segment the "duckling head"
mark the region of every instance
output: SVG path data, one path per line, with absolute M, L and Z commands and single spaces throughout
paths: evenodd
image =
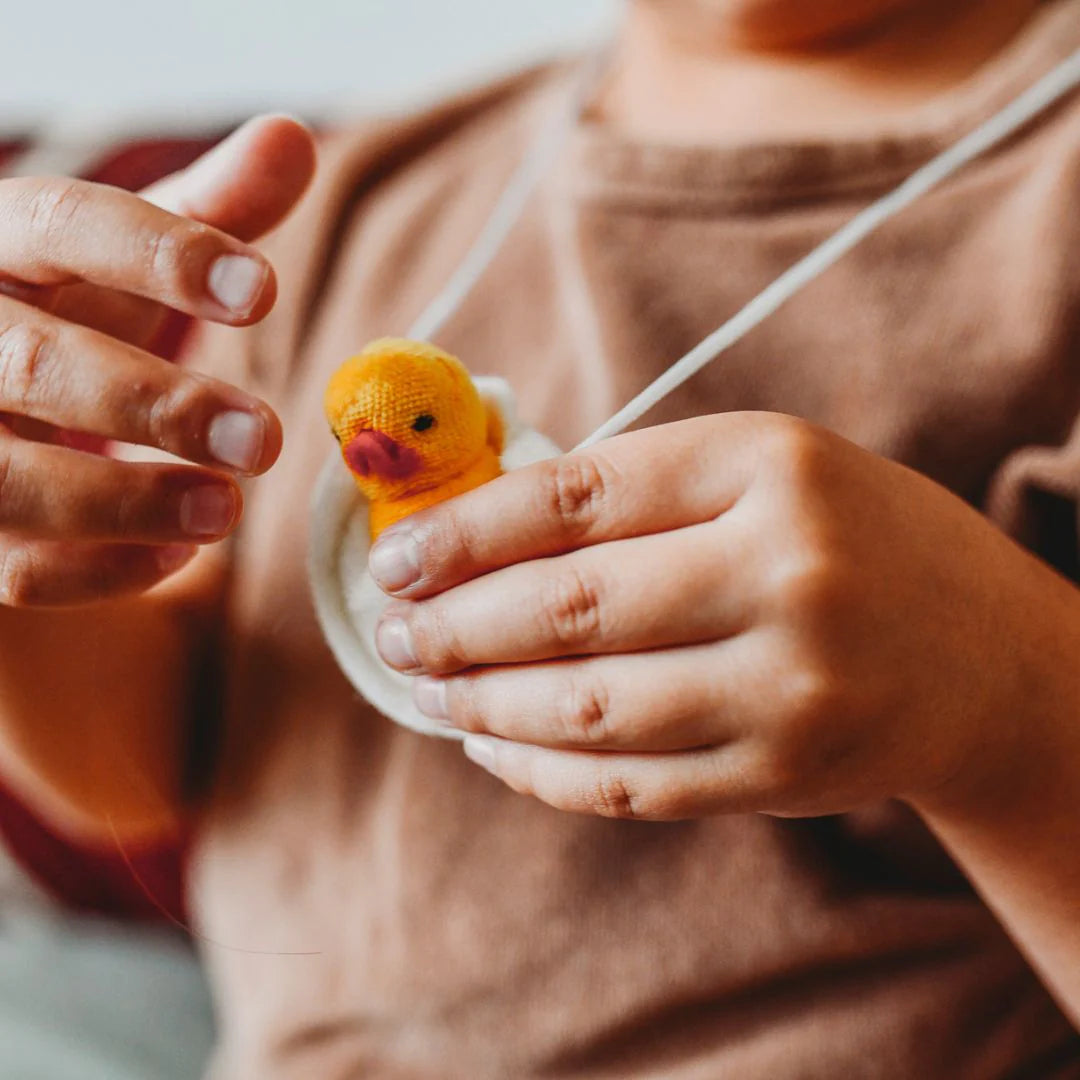
M 477 391 L 465 367 L 455 358 L 428 343 L 388 338 L 375 341 L 345 363 L 332 376 L 325 394 L 325 411 L 345 461 L 362 493 L 371 501 L 391 501 L 439 487 L 469 469 L 488 448 L 501 452 L 501 426 Z

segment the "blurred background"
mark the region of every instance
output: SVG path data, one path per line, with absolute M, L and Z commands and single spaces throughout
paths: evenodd
M 270 109 L 320 116 L 403 107 L 602 34 L 618 0 L 548 0 L 530 5 L 511 0 L 264 0 L 258 4 L 233 0 L 183 0 L 176 4 L 133 4 L 131 0 L 54 0 L 45 7 L 41 3 L 4 4 L 4 38 L 18 47 L 6 50 L 0 93 L 0 132 L 26 128 L 27 121 L 48 124 L 126 118 L 136 123 L 169 121 L 170 128 Z
M 287 111 L 315 121 L 407 109 L 528 63 L 602 38 L 620 0 L 550 0 L 534 5 L 508 0 L 344 0 L 183 0 L 169 5 L 121 0 L 40 0 L 3 6 L 3 35 L 9 44 L 0 78 L 0 176 L 70 174 L 135 188 L 185 163 L 227 127 L 257 111 Z M 169 921 L 179 909 L 179 853 L 151 851 L 129 863 L 127 852 L 77 849 L 39 820 L 0 784 L 0 1080 L 199 1080 L 214 1037 L 209 995 L 193 952 Z

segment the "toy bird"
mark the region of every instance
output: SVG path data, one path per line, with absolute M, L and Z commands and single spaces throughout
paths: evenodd
M 375 341 L 335 371 L 325 393 L 325 411 L 344 460 L 369 505 L 369 523 L 372 542 L 388 526 L 413 513 L 478 486 L 500 474 L 504 437 L 503 421 L 495 406 L 480 397 L 465 367 L 457 359 L 427 343 L 388 338 Z

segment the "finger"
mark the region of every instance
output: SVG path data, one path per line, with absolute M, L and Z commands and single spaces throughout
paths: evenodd
M 235 481 L 219 474 L 178 465 L 135 464 L 6 437 L 0 439 L 0 530 L 10 535 L 58 540 L 77 536 L 81 539 L 156 544 L 176 542 L 203 543 L 221 539 L 236 525 L 242 511 L 242 497 Z
M 143 348 L 149 348 L 157 338 L 169 313 L 167 308 L 153 301 L 115 290 L 78 283 L 59 289 L 59 295 L 49 309 L 57 318 L 96 330 L 107 336 Z
M 612 540 L 678 528 L 716 517 L 730 508 L 746 486 L 754 457 L 752 438 L 766 422 L 763 414 L 730 414 L 723 418 L 724 440 L 717 436 L 719 417 L 700 418 L 616 437 L 591 449 L 513 471 L 480 488 L 418 514 L 383 533 L 371 554 L 370 569 L 377 582 L 389 593 L 409 597 L 426 596 L 503 566 Z
M 53 306 L 60 294 L 60 287 L 48 285 L 33 285 L 19 280 L 0 269 L 0 295 L 7 296 L 46 311 L 51 311 Z
M 157 547 L 61 542 L 24 542 L 0 537 L 0 604 L 24 608 L 78 605 L 143 592 L 163 581 L 190 561 L 198 549 L 186 545 Z
M 223 466 L 248 474 L 264 472 L 276 458 L 281 446 L 280 424 L 272 410 L 256 398 L 206 376 L 186 370 L 98 332 L 66 323 L 11 300 L 0 301 L 0 410 L 29 416 L 61 427 L 134 444 L 156 447 L 190 461 Z
M 754 792 L 741 780 L 741 755 L 737 749 L 713 748 L 658 754 L 605 753 L 551 749 L 524 745 L 487 736 L 468 735 L 463 748 L 470 759 L 519 793 L 532 795 L 557 809 L 611 818 L 660 821 L 680 820 L 720 812 L 744 812 L 754 807 Z
M 60 434 L 59 430 L 52 425 L 23 416 L 15 415 L 8 413 L 0 413 L 0 421 L 6 429 L 20 438 L 34 442 L 50 443 L 56 440 Z
M 82 283 L 60 286 L 33 286 L 0 276 L 0 294 L 55 315 L 59 318 L 98 330 L 107 335 L 143 347 L 152 343 L 163 325 L 168 310 L 156 302 L 115 290 Z
M 173 213 L 209 224 L 247 242 L 255 240 L 279 223 L 300 198 L 314 176 L 316 157 L 313 135 L 295 119 L 283 116 L 262 116 L 248 122 L 194 164 L 145 190 L 142 197 Z
M 79 180 L 20 178 L 0 181 L 0 249 L 3 253 L 5 273 L 33 285 L 52 286 L 82 281 L 137 294 L 201 318 L 242 326 L 259 320 L 272 307 L 277 290 L 272 270 L 262 254 L 219 230 L 169 213 L 132 194 L 108 186 Z
M 527 662 L 565 656 L 637 651 L 714 640 L 739 632 L 752 614 L 749 587 L 755 576 L 743 550 L 747 542 L 720 521 L 668 533 L 613 542 L 550 559 L 537 560 L 499 570 L 428 599 L 389 606 L 377 630 L 376 644 L 389 666 L 408 672 L 448 673 L 477 665 Z
M 479 668 L 448 678 L 421 677 L 412 688 L 419 711 L 447 728 L 493 735 L 517 742 L 563 749 L 669 751 L 697 748 L 725 742 L 746 718 L 731 707 L 740 703 L 725 693 L 727 677 L 739 671 L 741 650 L 736 642 L 720 650 L 714 645 L 527 665 Z

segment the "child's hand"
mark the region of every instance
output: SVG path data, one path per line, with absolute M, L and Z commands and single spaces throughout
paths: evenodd
M 516 789 L 568 810 L 663 820 L 731 810 L 803 815 L 838 812 L 888 797 L 945 797 L 986 784 L 1020 752 L 1019 730 L 1037 713 L 1050 598 L 1076 604 L 1076 592 L 957 498 L 929 480 L 801 421 L 773 414 L 728 414 L 646 429 L 577 454 L 510 473 L 476 491 L 417 515 L 384 534 L 370 560 L 376 577 L 393 595 L 418 602 L 392 604 L 377 635 L 382 656 L 396 668 L 421 675 L 415 697 L 423 712 L 480 737 L 465 744 L 471 757 Z
M 194 545 L 223 538 L 239 519 L 241 499 L 234 475 L 259 473 L 270 466 L 280 447 L 279 423 L 269 407 L 237 389 L 173 366 L 148 351 L 168 309 L 235 326 L 256 322 L 270 310 L 276 296 L 273 270 L 249 244 L 291 209 L 312 176 L 312 137 L 293 120 L 268 118 L 251 123 L 198 163 L 139 196 L 106 186 L 62 178 L 0 180 L 0 603 L 16 606 L 80 602 L 147 588 L 167 576 L 194 553 Z M 68 429 L 117 441 L 160 448 L 201 467 L 120 462 L 55 445 L 55 429 Z

